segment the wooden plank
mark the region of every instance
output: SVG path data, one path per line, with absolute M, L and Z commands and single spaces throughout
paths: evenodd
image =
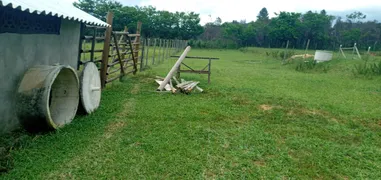
M 106 80 L 106 83 L 109 83 L 121 77 L 123 75 L 121 74 L 117 75 L 117 76 Z
M 140 37 L 140 34 L 133 34 L 129 34 L 130 37 Z M 142 29 L 137 29 L 137 32 L 141 33 L 140 32 L 140 30 Z M 139 24 L 139 22 L 137 23 Z M 141 28 L 141 26 L 139 27 Z M 141 23 L 141 22 L 140 21 L 140 23 Z M 140 25 L 138 25 L 138 26 L 139 26 Z
M 99 50 L 94 49 L 96 50 L 91 51 L 93 50 L 81 50 L 82 53 L 86 53 L 97 52 L 102 52 L 105 50 L 97 49 Z
M 180 70 L 180 72 L 192 73 L 199 74 L 209 74 L 209 71 L 205 71 L 193 70 L 195 71 L 191 70 Z
M 109 72 L 107 72 L 107 75 L 109 75 L 117 72 L 121 70 L 120 66 L 119 68 L 117 68 Z
M 113 34 L 118 35 L 129 35 L 129 33 L 124 31 L 118 31 L 120 32 L 113 31 Z
M 169 84 L 167 83 L 164 87 L 165 90 L 167 91 L 171 91 L 172 90 Z M 160 85 L 165 81 L 156 80 L 155 81 Z
M 107 28 L 105 34 L 105 39 L 104 44 L 102 57 L 101 72 L 101 85 L 102 89 L 104 88 L 107 82 L 107 68 L 109 55 L 110 45 L 111 36 L 112 30 L 112 26 L 108 27 Z M 107 20 L 106 22 L 111 25 L 112 25 L 113 19 L 113 14 L 112 12 L 108 12 L 107 16 Z
M 119 47 L 117 40 L 116 34 L 113 33 L 114 41 L 115 45 L 118 58 L 119 64 L 120 62 L 121 70 L 120 68 L 122 76 L 124 75 L 124 70 L 123 65 L 122 58 L 120 54 Z
M 215 60 L 219 60 L 219 58 L 209 57 L 205 57 L 191 56 L 187 56 L 184 58 L 189 59 L 205 59 L 210 60 L 208 59 Z M 178 58 L 181 56 L 172 56 L 170 57 Z

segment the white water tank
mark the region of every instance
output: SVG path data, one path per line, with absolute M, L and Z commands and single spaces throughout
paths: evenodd
M 314 60 L 316 60 L 318 62 L 328 61 L 332 60 L 333 54 L 333 52 L 331 51 L 327 51 L 317 50 L 315 53 Z

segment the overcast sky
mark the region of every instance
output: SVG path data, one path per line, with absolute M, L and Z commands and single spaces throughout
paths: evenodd
M 325 9 L 330 14 L 344 16 L 354 11 L 360 11 L 367 15 L 367 20 L 376 20 L 381 21 L 381 0 L 365 0 L 361 1 L 341 0 L 320 0 L 316 1 L 304 0 L 231 0 L 117 0 L 125 5 L 133 5 L 144 6 L 151 5 L 160 10 L 167 10 L 172 12 L 179 11 L 192 11 L 200 14 L 201 20 L 201 24 L 212 21 L 217 17 L 221 18 L 223 22 L 235 20 L 245 20 L 248 22 L 254 20 L 260 10 L 264 7 L 268 9 L 270 17 L 275 16 L 274 12 L 284 11 L 293 12 L 305 12 L 309 10 L 318 11 Z M 65 0 L 72 2 L 76 0 Z

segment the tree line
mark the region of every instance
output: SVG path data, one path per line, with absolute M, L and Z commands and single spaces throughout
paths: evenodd
M 381 37 L 381 23 L 375 21 L 365 21 L 367 16 L 360 12 L 354 12 L 346 16 L 345 19 L 327 14 L 325 10 L 318 12 L 309 11 L 305 13 L 285 12 L 280 12 L 274 17 L 270 19 L 267 9 L 263 8 L 258 14 L 256 21 L 249 22 L 243 21 L 238 21 L 228 22 L 221 24 L 221 19 L 217 18 L 215 22 L 207 23 L 204 27 L 204 33 L 200 36 L 198 40 L 192 41 L 194 45 L 205 48 L 235 48 L 245 46 L 250 46 L 279 48 L 285 47 L 288 40 L 290 44 L 290 47 L 304 49 L 307 45 L 308 41 L 310 41 L 309 47 L 312 49 L 337 49 L 341 44 L 345 47 L 351 47 L 356 43 L 359 48 L 366 49 L 370 47 L 374 50 L 379 49 L 377 45 Z
M 200 19 L 199 14 L 192 12 L 187 13 L 185 12 L 173 12 L 158 10 L 154 7 L 150 6 L 145 7 L 133 6 L 123 6 L 120 2 L 111 0 L 79 0 L 78 2 L 74 2 L 74 6 L 106 22 L 106 16 L 109 10 L 114 13 L 113 24 L 113 29 L 118 31 L 123 30 L 126 25 L 130 32 L 136 32 L 137 21 L 142 21 L 142 35 L 146 37 L 170 39 L 180 39 L 187 40 L 196 38 L 203 33 L 203 28 L 200 24 Z
M 374 50 L 380 49 L 377 45 L 381 39 L 381 24 L 375 20 L 372 21 L 366 20 L 366 15 L 360 12 L 355 12 L 348 15 L 344 18 L 330 15 L 324 10 L 317 12 L 309 11 L 305 13 L 285 12 L 278 12 L 275 17 L 269 19 L 268 9 L 264 8 L 258 13 L 256 21 L 246 22 L 245 20 L 228 22 L 222 23 L 221 17 L 201 27 L 199 14 L 192 12 L 173 12 L 158 10 L 154 7 L 150 6 L 141 7 L 137 6 L 125 6 L 116 1 L 110 0 L 80 0 L 73 5 L 103 20 L 104 20 L 108 11 L 114 11 L 113 28 L 117 30 L 123 30 L 126 24 L 131 32 L 135 31 L 137 21 L 142 21 L 143 25 L 142 32 L 143 36 L 154 38 L 175 39 L 191 40 L 189 42 L 192 46 L 202 48 L 237 48 L 247 46 L 278 48 L 285 47 L 288 40 L 291 48 L 305 48 L 309 40 L 311 49 L 336 49 L 341 45 L 348 47 L 356 43 L 360 49 L 366 49 L 370 47 Z

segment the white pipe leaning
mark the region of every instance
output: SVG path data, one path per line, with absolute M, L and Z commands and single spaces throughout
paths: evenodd
M 185 58 L 187 54 L 191 49 L 191 48 L 189 45 L 184 51 L 175 64 L 167 75 L 164 80 L 160 85 L 157 90 L 158 91 L 162 91 L 167 84 L 168 84 L 170 79 L 172 78 L 173 74 L 177 71 L 179 66 L 180 66 L 182 62 Z

